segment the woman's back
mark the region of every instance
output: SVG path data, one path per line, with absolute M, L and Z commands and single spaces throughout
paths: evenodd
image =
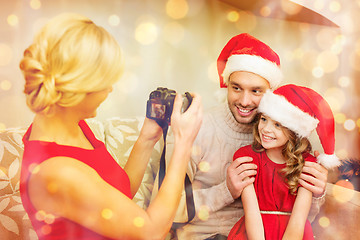
M 30 141 L 28 139 L 32 129 L 30 127 L 23 139 L 25 145 L 20 183 L 21 195 L 24 206 L 39 237 L 45 239 L 76 239 L 104 239 L 104 237 L 71 220 L 45 213 L 45 211 L 37 211 L 30 200 L 29 195 L 28 181 L 31 175 L 36 173 L 36 167 L 45 161 L 52 158 L 61 156 L 76 159 L 92 168 L 99 174 L 102 179 L 131 199 L 130 185 L 129 178 L 125 172 L 115 161 L 107 151 L 104 144 L 100 141 L 96 139 L 85 121 L 80 121 L 79 125 L 90 142 L 93 146 L 93 150 L 80 148 L 71 146 L 59 145 L 54 142 Z M 56 185 L 49 185 L 49 191 L 55 191 L 59 187 Z M 75 181 L 77 176 L 73 176 Z M 90 203 L 93 200 L 89 199 Z

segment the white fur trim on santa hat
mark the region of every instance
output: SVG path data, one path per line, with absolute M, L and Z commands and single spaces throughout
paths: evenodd
M 316 128 L 319 121 L 315 118 L 304 112 L 299 108 L 290 103 L 285 97 L 273 93 L 269 90 L 263 95 L 257 111 L 263 113 L 272 119 L 278 122 L 293 131 L 301 137 L 309 137 L 312 131 Z
M 338 157 L 334 154 L 330 155 L 326 154 L 320 154 L 317 158 L 317 162 L 321 164 L 323 166 L 328 169 L 333 169 L 331 168 L 337 167 L 341 165 L 341 162 Z
M 236 71 L 244 71 L 254 73 L 266 79 L 270 84 L 270 89 L 274 89 L 278 87 L 282 81 L 283 75 L 279 67 L 276 63 L 270 61 L 256 55 L 248 55 L 242 54 L 240 55 L 231 55 L 228 59 L 224 70 L 222 75 L 224 79 L 224 83 L 227 85 L 229 78 L 232 73 Z

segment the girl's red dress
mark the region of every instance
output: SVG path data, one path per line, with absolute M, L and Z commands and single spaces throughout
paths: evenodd
M 238 158 L 238 157 L 249 156 L 253 158 L 253 162 L 258 166 L 254 184 L 260 210 L 261 211 L 276 211 L 288 213 L 291 213 L 296 197 L 296 195 L 290 194 L 288 187 L 281 175 L 280 170 L 285 167 L 285 164 L 276 164 L 267 157 L 265 151 L 257 153 L 252 150 L 251 145 L 249 145 L 239 149 L 234 155 L 234 160 Z M 282 239 L 282 237 L 286 229 L 287 224 L 290 218 L 290 215 L 271 214 L 261 214 L 264 227 L 265 239 L 272 240 Z M 228 239 L 247 239 L 244 217 L 244 215 L 233 227 L 229 234 Z M 303 239 L 310 240 L 314 239 L 312 229 L 309 221 L 307 219 L 305 227 Z M 309 161 L 316 162 L 316 158 L 307 153 L 304 156 L 305 161 Z
M 98 234 L 83 226 L 65 218 L 60 217 L 56 217 L 54 222 L 46 220 L 46 213 L 40 214 L 34 207 L 29 198 L 27 182 L 31 174 L 31 170 L 37 165 L 50 158 L 58 156 L 70 157 L 78 160 L 86 164 L 95 170 L 102 179 L 131 199 L 130 181 L 127 174 L 119 165 L 108 152 L 103 142 L 97 140 L 89 127 L 85 121 L 80 121 L 79 125 L 85 135 L 94 148 L 93 150 L 84 149 L 76 147 L 63 145 L 59 145 L 54 142 L 35 141 L 29 141 L 29 137 L 31 132 L 32 126 L 30 126 L 23 138 L 24 146 L 24 151 L 21 170 L 20 185 L 20 192 L 23 205 L 40 240 L 51 240 L 55 239 L 74 240 L 88 239 L 86 240 L 102 239 L 100 240 L 110 239 Z M 77 176 L 73 176 L 75 180 Z M 91 202 L 93 200 L 87 199 Z

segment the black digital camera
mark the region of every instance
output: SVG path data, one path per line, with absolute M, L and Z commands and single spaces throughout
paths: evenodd
M 150 93 L 149 98 L 147 102 L 146 117 L 155 120 L 159 125 L 163 127 L 170 124 L 171 116 L 173 110 L 173 106 L 176 94 L 176 91 L 165 88 L 159 87 L 157 89 Z M 181 112 L 185 112 L 190 105 L 192 101 L 192 96 L 187 92 L 181 96 L 183 96 L 183 102 Z

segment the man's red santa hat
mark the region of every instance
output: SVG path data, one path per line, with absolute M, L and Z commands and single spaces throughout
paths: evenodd
M 259 104 L 258 111 L 266 115 L 296 133 L 300 137 L 309 137 L 312 131 L 316 129 L 319 138 L 325 154 L 320 154 L 317 159 L 323 166 L 329 169 L 340 165 L 340 161 L 334 152 L 335 150 L 335 127 L 333 114 L 330 107 L 323 97 L 312 89 L 291 84 L 288 84 L 280 87 L 273 92 L 269 90 L 264 94 Z
M 220 87 L 226 89 L 231 73 L 238 71 L 244 71 L 254 73 L 266 79 L 270 84 L 270 88 L 274 89 L 280 85 L 283 77 L 280 67 L 280 61 L 279 57 L 269 46 L 252 36 L 246 33 L 242 33 L 232 38 L 225 46 L 218 57 L 217 64 L 218 72 L 220 80 Z

